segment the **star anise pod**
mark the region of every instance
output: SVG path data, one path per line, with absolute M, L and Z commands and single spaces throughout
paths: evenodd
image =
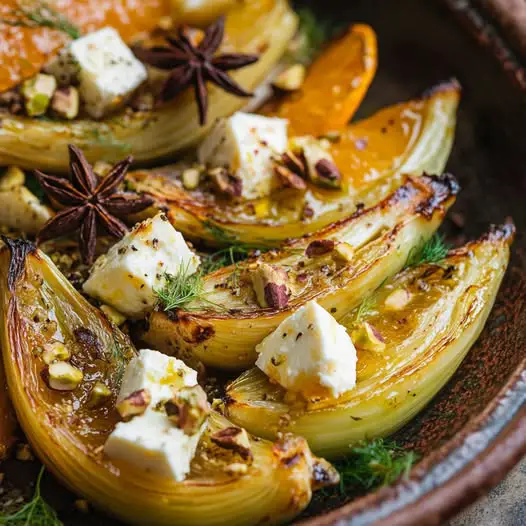
M 206 121 L 208 102 L 207 82 L 211 82 L 227 92 L 240 97 L 249 97 L 253 95 L 241 87 L 225 72 L 239 69 L 258 61 L 258 56 L 238 53 L 214 55 L 222 43 L 224 36 L 225 19 L 222 17 L 207 28 L 201 41 L 196 45 L 187 34 L 184 27 L 179 28 L 175 37 L 165 37 L 168 46 L 160 46 L 149 48 L 134 48 L 135 53 L 140 60 L 150 65 L 171 72 L 163 86 L 161 93 L 162 101 L 170 101 L 189 86 L 193 86 L 198 107 L 200 124 L 203 125 Z
M 133 157 L 129 157 L 115 165 L 104 178 L 98 179 L 81 150 L 69 144 L 70 168 L 70 178 L 50 176 L 35 169 L 35 174 L 41 187 L 50 199 L 65 207 L 44 225 L 37 236 L 38 243 L 54 238 L 70 234 L 79 230 L 79 242 L 81 255 L 84 263 L 92 264 L 96 248 L 97 232 L 100 227 L 105 233 L 119 239 L 129 230 L 119 218 L 142 211 L 153 203 L 153 198 L 132 192 L 122 192 L 117 189 L 125 178 Z

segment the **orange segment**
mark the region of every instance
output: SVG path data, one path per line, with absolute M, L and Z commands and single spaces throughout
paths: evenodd
M 92 31 L 108 25 L 116 28 L 125 40 L 129 41 L 151 31 L 157 24 L 161 16 L 169 15 L 169 0 L 58 0 L 50 3 L 54 9 L 62 14 L 84 33 Z M 62 47 L 68 38 L 66 34 L 51 28 L 28 28 L 0 23 L 0 92 L 7 90 L 41 70 L 53 52 Z M 13 19 L 12 13 L 22 5 L 26 7 L 40 3 L 24 0 L 3 0 L 0 4 L 0 19 Z
M 318 136 L 333 131 L 339 131 L 347 125 L 359 106 L 375 74 L 377 66 L 377 45 L 375 31 L 367 25 L 358 24 L 351 27 L 344 36 L 334 41 L 311 66 L 301 90 L 287 97 L 274 114 L 290 120 L 289 136 L 308 134 Z

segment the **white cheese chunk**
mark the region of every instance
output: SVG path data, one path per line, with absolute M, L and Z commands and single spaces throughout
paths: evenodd
M 259 354 L 256 364 L 267 376 L 288 390 L 299 393 L 308 398 L 323 397 L 337 397 L 343 393 L 352 389 L 356 383 L 356 365 L 357 359 L 356 350 L 351 339 L 344 328 L 324 309 L 314 301 L 310 301 L 281 323 L 277 329 L 260 343 L 255 349 Z
M 174 389 L 197 384 L 197 373 L 188 367 L 181 361 L 152 350 L 144 349 L 130 362 L 124 376 L 118 401 L 121 401 L 132 393 L 140 389 L 148 389 L 153 399 L 145 413 L 126 422 L 118 423 L 105 444 L 104 451 L 111 459 L 125 462 L 141 470 L 177 481 L 183 481 L 190 470 L 190 465 L 202 433 L 206 427 L 206 421 L 198 433 L 188 436 L 171 422 L 164 411 L 158 405 L 171 397 Z
M 240 178 L 242 182 L 242 197 L 247 200 L 269 195 L 276 183 L 272 158 L 285 152 L 287 145 L 287 134 L 288 120 L 268 117 L 240 112 L 238 112 L 230 117 L 219 121 L 201 145 L 198 151 L 199 161 L 211 168 L 225 167 L 234 175 Z
M 152 310 L 156 302 L 155 290 L 162 288 L 165 280 L 165 273 L 174 275 L 181 271 L 189 275 L 198 270 L 199 258 L 190 250 L 183 237 L 170 223 L 164 214 L 159 214 L 137 225 L 104 255 L 98 258 L 93 267 L 90 276 L 83 286 L 85 292 L 107 304 L 131 318 L 138 318 Z
M 110 27 L 105 27 L 73 41 L 67 49 L 63 51 L 47 66 L 46 71 L 55 76 L 61 85 L 67 85 L 78 82 L 80 95 L 88 114 L 94 118 L 100 118 L 123 105 L 136 88 L 147 79 L 147 71 L 144 65 L 137 59 L 116 30 Z

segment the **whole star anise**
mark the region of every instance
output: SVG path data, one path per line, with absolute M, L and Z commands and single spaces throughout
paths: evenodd
M 96 176 L 81 150 L 71 144 L 69 148 L 70 162 L 70 178 L 50 176 L 35 169 L 35 174 L 41 187 L 50 199 L 65 207 L 44 225 L 37 236 L 37 243 L 79 231 L 79 242 L 81 255 L 84 263 L 91 264 L 94 260 L 98 227 L 108 234 L 119 239 L 128 231 L 127 226 L 118 218 L 142 211 L 153 203 L 153 198 L 131 192 L 118 192 L 118 187 L 125 178 L 133 157 L 129 157 L 115 165 L 104 178 L 100 179 Z
M 221 17 L 218 21 L 207 28 L 202 39 L 198 44 L 194 44 L 187 34 L 184 27 L 179 28 L 176 37 L 165 37 L 169 46 L 163 47 L 142 48 L 138 47 L 134 49 L 135 53 L 140 60 L 157 68 L 171 72 L 164 84 L 161 93 L 162 100 L 167 101 L 172 99 L 189 86 L 193 85 L 199 112 L 199 120 L 201 125 L 205 124 L 208 105 L 208 93 L 206 83 L 211 82 L 227 92 L 240 97 L 253 96 L 236 83 L 226 72 L 230 70 L 237 70 L 258 61 L 258 56 L 238 53 L 214 55 L 222 43 L 224 36 L 225 18 Z

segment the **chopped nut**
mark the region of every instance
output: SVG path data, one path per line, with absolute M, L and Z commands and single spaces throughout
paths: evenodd
M 79 369 L 64 361 L 60 361 L 50 364 L 48 370 L 48 379 L 50 388 L 61 391 L 70 391 L 76 389 L 83 379 L 83 373 Z
M 72 86 L 68 86 L 70 87 L 58 88 L 53 95 L 51 103 L 51 108 L 55 114 L 62 118 L 71 120 L 78 116 L 79 110 L 79 94 L 78 89 Z
M 224 468 L 226 473 L 227 473 L 232 476 L 241 476 L 245 475 L 248 471 L 248 467 L 247 464 L 241 463 L 233 463 L 228 465 Z
M 76 499 L 74 503 L 75 508 L 79 511 L 83 513 L 88 513 L 89 511 L 89 502 L 84 499 Z
M 323 159 L 318 161 L 315 165 L 316 177 L 313 181 L 318 184 L 330 188 L 341 188 L 341 174 L 337 167 L 331 160 L 327 159 Z
M 354 256 L 354 251 L 353 247 L 349 244 L 345 242 L 337 243 L 334 249 L 334 256 L 339 259 L 345 262 L 351 262 Z
M 198 385 L 188 387 L 184 387 L 176 391 L 171 399 L 166 402 L 164 406 L 169 419 L 188 436 L 192 436 L 200 430 L 210 411 L 210 407 L 207 401 L 206 392 Z
M 305 178 L 306 174 L 306 167 L 303 158 L 292 151 L 286 151 L 281 157 L 281 161 L 283 165 L 296 174 Z
M 184 188 L 188 190 L 192 190 L 196 189 L 199 185 L 200 179 L 200 171 L 195 168 L 190 168 L 183 171 L 182 176 L 182 181 Z
M 17 448 L 16 454 L 16 458 L 17 460 L 26 462 L 27 461 L 32 461 L 34 458 L 32 451 L 29 445 L 27 444 L 20 444 Z
M 72 356 L 69 350 L 62 342 L 58 342 L 48 343 L 44 345 L 44 350 L 42 354 L 42 358 L 44 362 L 48 365 L 58 361 L 64 361 L 68 360 Z
M 229 173 L 227 169 L 223 168 L 215 168 L 207 173 L 218 191 L 231 197 L 240 197 L 242 193 L 242 180 L 238 177 Z
M 259 263 L 250 275 L 258 303 L 263 308 L 269 308 L 280 309 L 286 307 L 288 304 L 290 293 L 288 282 L 288 275 L 285 270 L 265 263 Z
M 0 191 L 7 191 L 24 185 L 25 181 L 25 175 L 22 169 L 16 166 L 11 165 L 13 166 L 9 166 L 2 176 L 0 180 Z
M 126 317 L 118 311 L 112 307 L 108 305 L 103 304 L 100 308 L 110 322 L 116 326 L 120 326 L 126 321 Z
M 286 167 L 277 165 L 273 168 L 275 173 L 278 177 L 281 183 L 284 187 L 291 188 L 298 190 L 305 190 L 307 186 L 305 181 L 298 175 Z
M 268 217 L 268 216 L 270 212 L 270 207 L 268 199 L 264 199 L 254 204 L 254 212 L 257 218 L 263 218 Z
M 39 74 L 23 82 L 22 91 L 25 101 L 25 107 L 26 111 L 29 116 L 37 116 L 45 114 L 49 106 L 57 85 L 55 77 L 44 74 Z
M 291 66 L 286 69 L 280 73 L 274 81 L 273 85 L 279 89 L 286 91 L 295 91 L 301 88 L 305 79 L 306 73 L 306 69 L 304 65 L 299 63 Z
M 333 251 L 337 243 L 333 240 L 327 239 L 313 240 L 307 247 L 305 251 L 305 255 L 310 258 L 319 256 L 324 255 Z
M 139 93 L 130 101 L 130 107 L 136 112 L 145 112 L 150 111 L 154 108 L 155 104 L 155 97 L 153 93 L 149 92 L 145 92 Z
M 412 294 L 405 289 L 399 288 L 390 293 L 385 300 L 384 304 L 387 309 L 391 311 L 397 311 L 401 310 L 407 306 L 411 302 L 412 298 Z
M 249 438 L 246 430 L 238 427 L 232 426 L 218 431 L 211 435 L 210 439 L 215 444 L 222 448 L 232 450 L 239 454 L 244 460 L 251 460 L 253 457 Z
M 362 322 L 357 328 L 352 331 L 351 338 L 354 344 L 360 349 L 376 352 L 383 352 L 386 346 L 385 341 L 381 334 L 376 329 L 373 325 L 367 322 Z
M 295 137 L 291 143 L 292 151 L 299 156 L 303 156 L 307 167 L 307 175 L 314 184 L 332 189 L 337 189 L 341 188 L 341 184 L 342 176 L 335 164 L 329 149 L 330 145 L 330 141 L 318 140 L 311 136 Z
M 92 390 L 90 395 L 89 406 L 92 407 L 97 407 L 104 403 L 112 394 L 111 390 L 102 382 L 96 382 Z
M 151 393 L 146 389 L 141 389 L 132 393 L 117 404 L 116 408 L 123 420 L 127 421 L 136 416 L 142 415 L 146 410 L 151 402 Z

